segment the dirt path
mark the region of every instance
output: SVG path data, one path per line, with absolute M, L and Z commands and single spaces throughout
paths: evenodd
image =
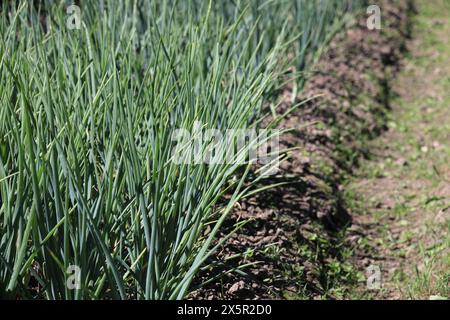
M 388 131 L 370 144 L 374 154 L 370 160 L 363 162 L 357 175 L 347 186 L 347 199 L 354 213 L 356 224 L 355 231 L 364 232 L 368 236 L 359 238 L 357 251 L 361 271 L 365 272 L 369 266 L 381 269 L 381 288 L 368 290 L 365 281 L 354 295 L 367 298 L 400 299 L 427 299 L 450 298 L 450 18 L 450 0 L 418 0 L 413 41 L 409 44 L 409 55 L 405 60 L 403 70 L 393 88 L 396 95 L 392 102 L 392 111 Z

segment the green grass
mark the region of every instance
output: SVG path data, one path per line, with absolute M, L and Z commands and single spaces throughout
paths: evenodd
M 450 102 L 450 85 L 448 81 L 450 46 L 445 40 L 450 28 L 449 12 L 450 2 L 442 0 L 432 2 L 417 0 L 418 12 L 414 19 L 414 37 L 418 39 L 416 44 L 411 44 L 412 50 L 404 62 L 405 68 L 401 73 L 397 87 L 408 93 L 392 100 L 394 112 L 389 115 L 389 126 L 391 134 L 384 138 L 379 138 L 368 145 L 380 155 L 363 163 L 358 175 L 364 185 L 349 183 L 347 194 L 348 203 L 353 211 L 371 215 L 369 220 L 377 225 L 376 243 L 370 238 L 371 246 L 378 244 L 377 250 L 400 262 L 394 271 L 393 277 L 385 280 L 390 290 L 394 290 L 398 297 L 409 299 L 425 299 L 450 298 L 450 262 L 449 257 L 450 247 L 448 210 L 449 202 L 448 184 L 450 151 L 448 140 L 450 131 L 448 106 Z M 386 202 L 386 198 L 390 199 L 390 208 L 377 208 L 377 204 Z M 383 297 L 383 293 L 374 293 L 368 297 Z M 377 185 L 376 190 L 370 190 L 372 185 Z M 414 81 L 403 84 L 408 78 Z M 386 184 L 386 191 L 379 187 Z

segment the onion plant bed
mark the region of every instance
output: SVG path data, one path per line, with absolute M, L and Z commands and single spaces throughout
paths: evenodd
M 283 87 L 287 72 L 296 90 L 301 89 L 307 75 L 334 33 L 342 27 L 346 17 L 359 7 L 363 1 L 322 0 L 270 1 L 188 1 L 112 0 L 83 2 L 75 29 L 68 26 L 68 19 L 74 19 L 64 3 L 47 0 L 36 6 L 30 1 L 2 2 L 0 26 L 0 297 L 23 299 L 182 299 L 190 292 L 192 279 L 221 241 L 215 242 L 219 228 L 236 203 L 244 197 L 268 186 L 254 188 L 255 184 L 262 182 L 272 163 L 257 167 L 241 161 L 249 148 L 259 147 L 281 132 L 275 130 L 283 115 L 276 112 L 278 89 Z M 190 140 L 178 148 L 173 138 L 176 130 L 183 129 L 195 134 L 198 122 L 205 128 L 221 131 L 260 128 L 269 112 L 273 119 L 264 125 L 265 138 L 250 142 L 246 148 L 235 150 L 234 136 L 227 142 L 216 145 L 216 153 L 231 154 L 229 161 L 212 165 L 184 158 L 185 152 L 194 142 Z M 211 146 L 209 142 L 195 146 L 196 154 L 206 154 Z

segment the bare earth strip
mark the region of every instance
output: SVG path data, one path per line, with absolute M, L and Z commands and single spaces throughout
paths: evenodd
M 393 88 L 396 96 L 393 101 L 388 131 L 370 144 L 374 155 L 362 164 L 356 178 L 352 179 L 347 187 L 347 199 L 355 217 L 354 231 L 365 233 L 365 237 L 358 238 L 355 256 L 361 271 L 365 272 L 369 266 L 381 268 L 381 289 L 367 290 L 367 283 L 362 283 L 355 295 L 359 297 L 387 299 L 441 299 L 450 297 L 450 102 L 450 0 L 418 0 L 412 40 L 409 45 L 409 55 L 405 60 L 403 70 Z

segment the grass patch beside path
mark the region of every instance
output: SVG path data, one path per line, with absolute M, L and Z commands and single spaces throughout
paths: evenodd
M 356 219 L 366 229 L 367 235 L 365 241 L 376 250 L 367 256 L 366 264 L 378 264 L 382 270 L 382 288 L 378 291 L 367 291 L 364 282 L 356 295 L 371 298 L 437 299 L 450 297 L 450 117 L 450 44 L 447 40 L 450 33 L 450 2 L 445 0 L 429 1 L 419 0 L 417 4 L 417 15 L 414 22 L 414 39 L 411 43 L 409 56 L 394 88 L 398 96 L 393 102 L 393 112 L 390 116 L 388 133 L 370 143 L 374 152 L 371 159 L 363 163 L 357 177 L 349 182 L 347 189 L 348 199 L 354 211 L 360 213 Z

